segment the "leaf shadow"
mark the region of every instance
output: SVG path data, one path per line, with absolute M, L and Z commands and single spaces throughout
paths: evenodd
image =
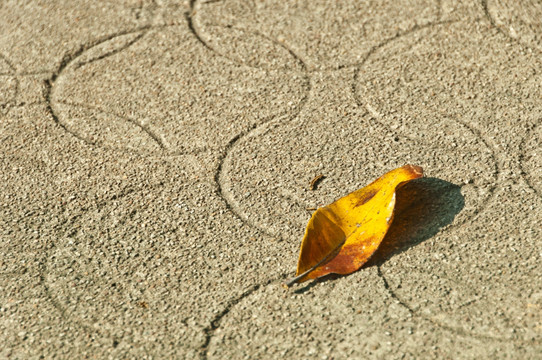
M 307 292 L 317 285 L 318 284 L 324 282 L 334 281 L 347 275 L 334 274 L 332 273 L 313 280 L 307 283 L 293 291 L 296 294 L 303 294 Z
M 461 193 L 461 187 L 454 184 L 438 178 L 427 177 L 411 181 L 396 190 L 396 203 L 394 219 L 380 246 L 370 259 L 361 269 L 373 266 L 379 266 L 392 257 L 433 237 L 443 228 L 452 223 L 454 219 L 461 211 L 465 205 L 464 197 Z M 302 294 L 308 291 L 321 282 L 333 281 L 344 276 L 335 274 L 330 274 L 313 281 L 302 287 L 295 290 L 296 294 Z
M 441 179 L 428 177 L 415 180 L 408 183 L 397 190 L 397 199 L 394 219 L 380 246 L 363 268 L 382 264 L 393 256 L 401 253 L 433 237 L 443 228 L 449 225 L 465 206 L 465 201 L 460 186 Z

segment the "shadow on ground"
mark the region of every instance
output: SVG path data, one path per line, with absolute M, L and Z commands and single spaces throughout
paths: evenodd
M 397 190 L 397 200 L 394 220 L 379 248 L 363 268 L 382 264 L 395 255 L 405 251 L 436 235 L 442 228 L 452 223 L 454 218 L 463 209 L 465 204 L 463 195 L 461 193 L 461 187 L 441 179 L 428 177 L 410 181 Z M 343 276 L 334 274 L 330 274 L 310 283 L 294 292 L 303 293 L 307 291 L 318 282 L 333 280 Z
M 364 267 L 382 264 L 393 256 L 403 252 L 434 236 L 444 227 L 452 223 L 454 218 L 464 208 L 465 202 L 459 186 L 437 178 L 422 178 L 408 183 L 397 191 L 397 199 L 395 217 L 382 243 L 371 259 Z

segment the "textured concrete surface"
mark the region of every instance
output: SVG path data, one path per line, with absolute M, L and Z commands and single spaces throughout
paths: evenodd
M 160 1 L 156 0 L 60 1 L 0 1 L 0 345 L 0 359 L 57 358 L 328 359 L 540 359 L 542 352 L 542 3 L 535 1 L 386 0 L 382 1 Z M 409 163 L 423 166 L 427 177 L 402 188 L 403 198 L 415 197 L 411 204 L 398 199 L 397 217 L 381 248 L 367 266 L 352 275 L 303 284 L 286 291 L 279 284 L 295 272 L 298 250 L 311 210 L 363 186 L 390 169 Z M 314 191 L 308 185 L 319 173 L 325 176 Z

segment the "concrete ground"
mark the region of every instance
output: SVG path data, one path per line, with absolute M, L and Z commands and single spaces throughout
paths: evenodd
M 470 1 L 437 0 L 331 1 L 238 0 L 176 1 L 128 0 L 0 1 L 0 359 L 158 358 L 222 359 L 542 359 L 542 4 L 536 1 L 494 0 Z M 383 245 L 367 266 L 352 275 L 300 284 L 287 291 L 279 284 L 295 274 L 299 246 L 311 211 L 361 187 L 387 171 L 406 164 L 422 165 L 427 176 L 403 189 L 416 199 L 411 204 L 399 201 L 396 219 Z M 311 179 L 320 174 L 325 176 L 314 191 L 309 189 Z

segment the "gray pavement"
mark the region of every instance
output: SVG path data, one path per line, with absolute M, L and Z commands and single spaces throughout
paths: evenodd
M 60 358 L 309 359 L 542 359 L 542 4 L 536 1 L 490 0 L 479 1 L 423 0 L 348 1 L 161 1 L 157 0 L 0 1 L 0 359 Z M 311 211 L 363 186 L 389 170 L 409 163 L 424 167 L 426 177 L 411 183 L 399 192 L 396 219 L 381 248 L 368 265 L 352 275 L 301 284 L 285 292 L 280 282 L 294 275 L 300 242 Z M 325 176 L 314 191 L 308 185 L 319 173 Z

